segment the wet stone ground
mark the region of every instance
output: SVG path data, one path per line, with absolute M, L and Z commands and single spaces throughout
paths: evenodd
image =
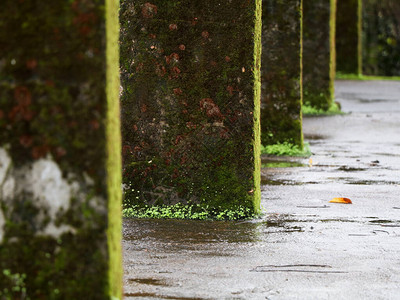
M 279 159 L 263 158 L 265 167 L 262 171 L 262 204 L 265 214 L 261 219 L 238 222 L 216 222 L 161 220 L 124 220 L 124 281 L 125 299 L 400 299 L 400 82 L 380 81 L 373 82 L 337 81 L 336 86 L 336 100 L 340 102 L 346 115 L 304 118 L 304 132 L 313 154 L 311 159 Z M 354 202 L 350 205 L 328 203 L 334 197 L 348 197 Z

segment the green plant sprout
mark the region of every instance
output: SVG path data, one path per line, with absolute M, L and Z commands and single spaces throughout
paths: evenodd
M 398 76 L 376 76 L 357 74 L 348 74 L 337 72 L 336 75 L 336 79 L 343 80 L 358 80 L 362 81 L 377 80 L 387 80 L 396 81 L 400 80 L 400 77 Z
M 296 145 L 286 142 L 282 143 L 278 143 L 273 145 L 261 146 L 261 153 L 264 154 L 278 156 L 288 156 L 305 157 L 309 157 L 311 154 L 309 143 L 305 143 L 303 149 L 302 149 L 297 145 Z
M 20 273 L 12 274 L 11 270 L 5 269 L 2 273 L 3 278 L 5 277 L 6 282 L 9 282 L 3 287 L 1 287 L 0 292 L 0 298 L 1 300 L 24 299 L 28 300 L 29 299 L 26 294 L 26 288 L 25 284 L 26 274 L 18 274 Z
M 303 115 L 308 116 L 312 116 L 335 115 L 339 115 L 344 114 L 341 110 L 338 104 L 334 102 L 331 105 L 328 110 L 319 109 L 311 106 L 307 101 L 302 107 L 302 111 Z
M 174 219 L 208 220 L 237 220 L 248 219 L 256 217 L 250 208 L 241 206 L 234 209 L 228 209 L 214 208 L 207 205 L 195 204 L 183 204 L 179 203 L 174 205 L 168 205 L 150 206 L 146 205 L 142 206 L 135 205 L 123 208 L 123 217 L 130 218 Z

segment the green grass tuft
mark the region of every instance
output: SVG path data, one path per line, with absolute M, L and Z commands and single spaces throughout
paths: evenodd
M 368 75 L 350 74 L 338 73 L 340 72 L 336 73 L 336 79 L 343 80 L 358 80 L 362 81 L 377 80 L 386 80 L 399 81 L 400 79 L 400 77 L 398 76 L 392 76 L 394 77 L 386 76 L 372 76 Z
M 278 143 L 273 145 L 261 146 L 262 150 L 261 151 L 262 154 L 265 154 L 279 156 L 291 156 L 304 157 L 308 157 L 312 154 L 311 153 L 308 142 L 307 144 L 306 142 L 303 149 L 302 148 L 301 150 L 299 146 L 286 142 L 282 143 Z
M 339 115 L 344 114 L 340 109 L 337 103 L 332 103 L 331 107 L 327 110 L 319 109 L 311 106 L 306 103 L 306 104 L 302 106 L 302 111 L 303 115 L 308 116 L 322 116 L 335 115 Z
M 203 220 L 235 220 L 250 219 L 256 217 L 251 208 L 240 206 L 233 210 L 227 209 L 224 210 L 220 208 L 213 208 L 206 205 L 194 204 L 183 204 L 179 203 L 174 205 L 148 206 L 147 205 L 143 206 L 134 205 L 130 207 L 125 207 L 123 210 L 123 217 L 131 218 L 152 219 L 180 219 Z

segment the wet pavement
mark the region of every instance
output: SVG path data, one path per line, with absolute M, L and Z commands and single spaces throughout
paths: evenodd
M 262 170 L 262 204 L 265 214 L 261 219 L 236 222 L 185 221 L 171 220 L 124 220 L 124 277 L 125 299 L 400 299 L 400 82 L 390 81 L 337 81 L 336 86 L 336 100 L 340 102 L 345 115 L 304 118 L 304 133 L 313 154 L 311 159 L 280 159 L 262 158 L 269 167 Z M 351 205 L 328 203 L 333 197 L 346 197 L 354 201 Z

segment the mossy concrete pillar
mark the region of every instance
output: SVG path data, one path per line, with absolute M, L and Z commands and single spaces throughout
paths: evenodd
M 113 0 L 99 1 L 94 0 L 78 1 L 24 1 L 2 0 L 0 16 L 0 299 L 120 299 L 122 284 L 120 237 L 121 231 L 121 179 L 119 119 L 118 2 Z
M 362 74 L 362 0 L 338 0 L 337 3 L 336 37 L 336 68 L 338 72 L 350 74 Z
M 400 76 L 400 1 L 396 0 L 367 0 L 363 2 L 363 73 L 367 75 Z
M 253 211 L 259 211 L 260 191 L 260 155 L 259 151 L 260 137 L 259 108 L 260 102 L 261 0 L 185 0 L 181 1 L 149 0 L 136 1 L 126 0 L 121 3 L 121 72 L 123 89 L 122 104 L 124 178 L 127 188 L 126 201 L 132 204 L 144 204 L 155 205 L 193 202 L 217 209 L 230 209 L 249 208 Z
M 261 121 L 262 135 L 262 144 L 264 145 L 287 142 L 303 148 L 302 123 L 301 107 L 302 103 L 302 0 L 263 0 L 263 15 L 262 46 L 263 44 L 261 72 L 262 84 Z
M 335 30 L 336 8 L 336 0 L 303 0 L 303 93 L 303 103 L 318 109 L 328 110 L 332 104 L 334 96 L 335 62 Z

